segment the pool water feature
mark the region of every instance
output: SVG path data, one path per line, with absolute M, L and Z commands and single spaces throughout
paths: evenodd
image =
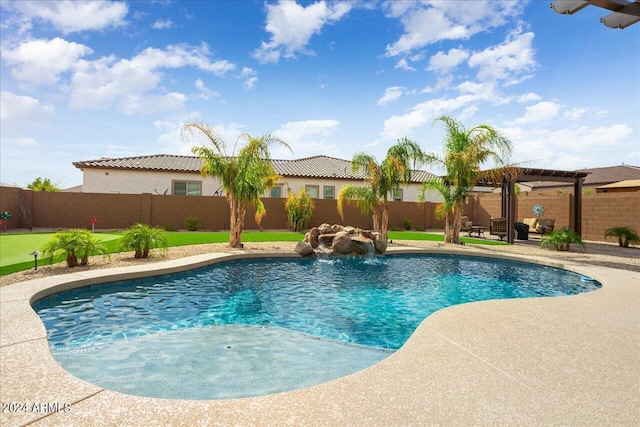
M 52 295 L 36 302 L 33 307 L 46 325 L 52 355 L 71 373 L 97 385 L 131 394 L 155 397 L 195 399 L 246 397 L 290 390 L 323 382 L 363 369 L 381 360 L 403 345 L 422 320 L 438 309 L 467 302 L 495 299 L 569 295 L 596 289 L 601 285 L 571 272 L 527 263 L 445 255 L 394 255 L 372 258 L 297 259 L 257 259 L 228 262 L 182 273 L 92 286 Z

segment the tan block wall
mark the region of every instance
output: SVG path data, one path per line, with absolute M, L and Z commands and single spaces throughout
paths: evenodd
M 180 229 L 184 229 L 184 221 L 187 216 L 198 216 L 203 230 L 229 230 L 229 208 L 225 197 L 198 197 L 139 194 L 70 193 L 59 192 L 55 193 L 38 192 L 10 187 L 0 187 L 0 211 L 9 211 L 13 217 L 7 224 L 7 229 L 25 228 L 18 216 L 16 198 L 20 193 L 31 207 L 34 228 L 91 228 L 91 220 L 95 215 L 98 229 L 123 229 L 141 221 L 157 226 L 170 226 Z M 615 226 L 628 226 L 640 232 L 640 192 L 628 193 L 591 193 L 583 196 L 582 234 L 585 240 L 603 241 L 605 229 Z M 516 199 L 516 222 L 533 216 L 532 209 L 535 204 L 542 204 L 544 211 L 543 217 L 556 219 L 556 227 L 571 226 L 573 195 L 566 193 L 541 195 L 533 193 L 525 193 Z M 434 229 L 443 228 L 443 221 L 435 218 L 436 203 L 390 202 L 389 229 L 402 228 L 404 218 L 411 220 L 413 228 Z M 371 215 L 362 215 L 356 206 L 346 206 L 343 219 L 338 213 L 335 200 L 314 199 L 314 214 L 309 226 L 316 226 L 324 222 L 332 224 L 345 224 L 367 229 L 371 227 Z M 244 229 L 288 229 L 285 207 L 285 199 L 264 198 L 263 202 L 268 212 L 259 226 L 255 221 L 253 207 L 247 207 Z M 470 198 L 465 208 L 465 214 L 475 223 L 489 227 L 489 218 L 502 216 L 500 194 L 481 194 Z
M 640 192 L 631 192 L 629 193 L 594 193 L 583 196 L 583 209 L 582 230 L 583 238 L 587 240 L 602 241 L 604 237 L 605 230 L 610 227 L 625 226 L 629 227 L 640 233 Z M 614 243 L 615 239 L 610 238 L 606 240 Z

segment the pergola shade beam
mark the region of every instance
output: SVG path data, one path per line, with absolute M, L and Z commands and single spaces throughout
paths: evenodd
M 636 0 L 632 2 L 624 0 L 557 0 L 549 5 L 556 13 L 563 14 L 573 14 L 581 10 L 590 5 L 596 6 L 613 12 L 600 19 L 601 23 L 610 28 L 623 29 L 640 21 L 640 0 Z

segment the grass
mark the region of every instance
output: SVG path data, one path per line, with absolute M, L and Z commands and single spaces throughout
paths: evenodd
M 54 233 L 22 233 L 18 234 L 0 234 L 0 277 L 9 274 L 33 268 L 34 264 L 33 256 L 29 255 L 32 251 L 41 249 Z M 229 239 L 229 231 L 221 231 L 219 232 L 165 232 L 169 247 L 215 243 L 226 243 Z M 304 233 L 267 231 L 244 231 L 242 235 L 242 242 L 264 242 L 301 241 L 304 237 Z M 388 235 L 390 240 L 414 240 L 443 241 L 442 235 L 423 232 L 405 231 L 390 231 Z M 119 244 L 121 234 L 101 232 L 96 232 L 109 253 L 116 253 L 120 251 Z M 462 237 L 461 240 L 465 243 L 492 245 L 503 245 L 507 242 L 484 239 Z M 63 261 L 65 257 L 61 254 L 53 259 L 47 258 L 38 260 L 39 265 L 46 265 Z
M 388 238 L 391 240 L 411 240 L 434 241 L 438 241 L 443 242 L 445 237 L 441 234 L 434 234 L 426 232 L 404 231 L 388 231 Z M 488 245 L 504 245 L 508 242 L 503 241 L 466 237 L 461 237 L 460 240 L 465 243 L 481 244 Z
M 40 251 L 46 242 L 52 237 L 54 233 L 22 233 L 20 234 L 6 234 L 0 235 L 0 267 L 4 267 L 13 264 L 28 262 L 33 263 L 34 256 L 30 254 L 34 251 Z M 95 233 L 99 240 L 104 244 L 108 241 L 115 240 L 121 238 L 120 234 L 106 233 Z

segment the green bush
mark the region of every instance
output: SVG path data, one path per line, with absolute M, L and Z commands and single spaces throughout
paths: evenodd
M 135 224 L 125 231 L 120 244 L 122 250 L 134 250 L 134 258 L 147 258 L 149 255 L 150 249 L 157 248 L 166 249 L 168 246 L 168 241 L 162 230 L 150 226 L 146 224 L 139 223 Z
M 199 218 L 195 216 L 186 216 L 184 224 L 185 224 L 185 228 L 190 231 L 197 231 L 200 227 L 200 225 Z
M 542 237 L 539 244 L 544 247 L 548 247 L 553 246 L 558 251 L 570 251 L 570 243 L 576 243 L 585 248 L 580 236 L 573 230 L 568 225 L 559 229 L 554 230 Z
M 404 229 L 407 230 L 411 230 L 412 226 L 412 223 L 410 219 L 404 218 L 402 221 Z
M 93 254 L 108 254 L 107 250 L 98 240 L 95 235 L 86 230 L 72 229 L 72 230 L 61 232 L 57 232 L 42 248 L 43 255 L 52 257 L 60 253 L 66 254 L 66 262 L 68 267 L 76 267 L 78 263 L 80 259 L 80 265 L 87 265 L 89 256 Z
M 165 231 L 170 232 L 175 232 L 179 230 L 175 227 L 171 225 L 164 225 L 160 227 L 158 227 Z
M 640 243 L 640 237 L 637 232 L 633 229 L 629 227 L 625 226 L 626 227 L 614 227 L 608 228 L 605 232 L 605 238 L 610 237 L 617 237 L 619 245 L 621 247 L 629 248 L 629 244 L 636 244 Z
M 288 194 L 285 206 L 286 214 L 287 212 L 288 224 L 297 232 L 306 229 L 313 215 L 313 208 L 314 208 L 312 200 L 306 191 L 303 189 L 298 196 L 291 193 Z

